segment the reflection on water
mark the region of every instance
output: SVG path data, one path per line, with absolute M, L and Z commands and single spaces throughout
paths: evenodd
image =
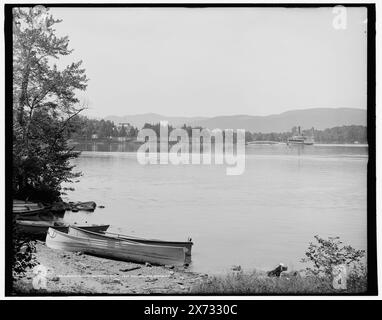
M 246 169 L 241 176 L 226 176 L 224 165 L 139 165 L 134 152 L 127 152 L 132 144 L 124 144 L 126 148 L 112 146 L 97 145 L 97 152 L 83 152 L 80 158 L 73 161 L 84 174 L 79 183 L 72 185 L 76 190 L 68 194 L 67 201 L 86 201 L 93 200 L 106 207 L 91 213 L 67 213 L 64 219 L 68 221 L 103 223 L 111 224 L 111 230 L 156 238 L 176 239 L 185 240 L 190 235 L 194 241 L 192 269 L 196 271 L 209 272 L 223 272 L 235 263 L 241 265 L 246 269 L 252 268 L 269 269 L 281 261 L 288 264 L 290 268 L 301 268 L 300 260 L 314 235 L 329 236 L 339 236 L 347 243 L 361 249 L 366 249 L 366 175 L 368 146 L 335 146 L 325 145 L 303 146 L 269 145 L 252 145 L 246 147 Z
M 82 142 L 84 143 L 79 143 L 74 145 L 75 149 L 79 151 L 103 152 L 133 152 L 137 151 L 140 145 L 141 144 L 130 142 L 115 143 L 107 142 Z

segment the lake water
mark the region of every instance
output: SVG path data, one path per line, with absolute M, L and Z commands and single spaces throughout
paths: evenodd
M 326 236 L 340 236 L 343 241 L 359 249 L 366 249 L 367 237 L 367 176 L 368 146 L 319 145 L 290 147 L 281 145 L 252 145 L 246 147 L 246 168 L 241 176 L 227 176 L 225 165 L 139 165 L 134 152 L 85 151 L 74 163 L 83 174 L 79 182 L 71 185 L 76 189 L 64 198 L 71 201 L 95 201 L 99 205 L 105 205 L 104 209 L 97 208 L 94 213 L 67 213 L 64 218 L 68 222 L 106 223 L 111 225 L 110 230 L 154 238 L 185 240 L 190 235 L 194 242 L 191 267 L 194 271 L 212 273 L 226 272 L 233 265 L 240 265 L 245 269 L 257 269 L 269 270 L 282 261 L 293 269 L 303 267 L 300 260 L 314 235 Z M 93 146 L 91 150 L 98 150 Z

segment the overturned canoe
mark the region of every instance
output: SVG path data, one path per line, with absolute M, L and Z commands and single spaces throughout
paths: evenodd
M 76 210 L 89 211 L 94 211 L 96 207 L 96 203 L 92 201 L 87 201 L 89 202 L 84 202 L 70 203 L 70 204 L 72 207 L 72 212 L 74 208 Z
M 72 226 L 69 231 L 69 234 L 76 236 L 85 237 L 89 237 L 95 239 L 110 239 L 122 241 L 127 241 L 140 243 L 144 244 L 161 246 L 180 247 L 184 247 L 186 256 L 191 256 L 191 251 L 193 243 L 191 240 L 183 242 L 181 241 L 170 241 L 155 239 L 148 239 L 131 236 L 114 233 L 106 232 L 99 233 L 95 232 L 90 232 L 93 230 L 82 230 L 77 228 L 77 226 Z
M 70 224 L 65 223 L 57 221 L 39 221 L 21 220 L 17 220 L 16 223 L 17 227 L 20 232 L 36 235 L 45 235 L 49 228 L 52 227 L 59 231 L 67 233 L 69 228 Z M 84 224 L 82 225 L 76 225 L 76 227 L 87 230 L 91 231 L 98 232 L 106 231 L 109 227 L 108 225 Z
M 71 230 L 70 226 L 68 235 L 53 228 L 49 228 L 46 237 L 46 245 L 50 248 L 76 252 L 78 251 L 103 257 L 126 261 L 137 262 L 143 263 L 148 262 L 152 264 L 167 265 L 183 265 L 185 262 L 185 249 L 180 247 L 171 247 L 148 245 L 132 242 L 124 241 L 120 241 L 113 239 L 95 239 L 88 237 L 83 237 L 73 236 Z

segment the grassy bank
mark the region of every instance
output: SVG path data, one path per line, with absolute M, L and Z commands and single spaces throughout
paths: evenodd
M 338 290 L 333 288 L 331 277 L 305 276 L 301 276 L 300 274 L 288 276 L 288 274 L 277 277 L 268 277 L 265 272 L 255 270 L 250 272 L 234 272 L 221 276 L 217 276 L 209 277 L 201 282 L 193 286 L 192 293 L 199 294 L 337 294 L 348 294 L 365 292 L 367 288 L 367 281 L 366 276 L 360 276 L 350 275 L 347 280 L 347 290 Z

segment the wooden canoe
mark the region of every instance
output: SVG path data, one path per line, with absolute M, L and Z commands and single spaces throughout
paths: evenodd
M 13 203 L 13 209 L 16 210 L 34 209 L 39 209 L 43 207 L 43 206 L 36 203 Z
M 38 203 L 28 201 L 20 200 L 15 200 L 17 199 L 13 200 L 13 207 L 25 206 L 34 207 L 41 207 L 42 205 Z
M 58 218 L 62 218 L 64 217 L 64 213 L 60 213 L 49 211 L 51 210 L 46 210 L 46 211 L 34 213 L 35 214 L 24 215 L 20 215 L 14 214 L 16 221 L 32 221 L 36 222 L 43 221 L 51 222 L 53 221 L 57 221 Z
M 125 241 L 120 241 L 113 239 L 95 239 L 88 237 L 81 237 L 73 236 L 70 231 L 71 227 L 69 227 L 69 233 L 67 234 L 54 229 L 55 228 L 49 228 L 46 236 L 46 245 L 50 248 L 76 252 L 78 251 L 103 257 L 126 261 L 143 263 L 148 262 L 152 264 L 165 265 L 183 265 L 185 262 L 185 252 L 184 248 L 178 247 L 169 247 L 149 245 Z
M 46 209 L 44 206 L 40 205 L 28 205 L 24 204 L 26 205 L 14 205 L 12 209 L 13 212 L 16 213 L 26 213 L 38 211 L 44 210 Z
M 21 220 L 17 220 L 16 222 L 18 230 L 24 233 L 36 235 L 45 235 L 50 227 L 52 227 L 59 231 L 67 233 L 70 225 L 69 224 L 57 221 L 56 222 L 52 221 L 39 221 Z M 90 231 L 99 232 L 106 231 L 109 227 L 109 225 L 84 224 L 82 225 L 77 225 L 78 228 L 82 228 Z
M 14 199 L 13 204 L 12 212 L 18 216 L 31 216 L 46 212 L 48 208 L 49 207 L 44 207 L 42 204 L 30 202 L 19 200 L 15 200 Z
M 131 236 L 113 233 L 107 232 L 98 233 L 96 232 L 91 232 L 91 230 L 83 230 L 79 229 L 75 226 L 71 226 L 69 233 L 75 236 L 88 237 L 96 239 L 112 239 L 122 241 L 130 241 L 144 244 L 153 245 L 164 246 L 177 247 L 181 247 L 185 248 L 185 252 L 186 256 L 191 256 L 191 251 L 193 242 L 189 241 L 184 242 L 178 241 L 170 241 L 155 239 L 148 239 Z

